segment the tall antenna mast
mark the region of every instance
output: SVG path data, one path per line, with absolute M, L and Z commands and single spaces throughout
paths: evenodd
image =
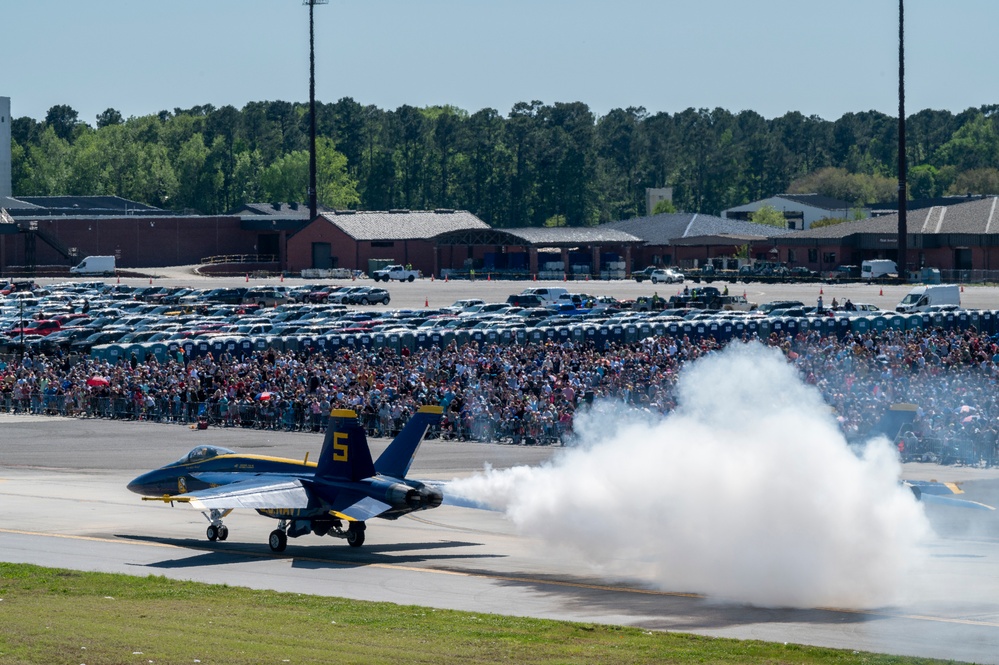
M 317 169 L 316 160 L 316 119 L 315 96 L 315 67 L 314 44 L 314 6 L 328 4 L 328 0 L 303 0 L 303 4 L 309 6 L 310 65 L 310 92 L 309 96 L 310 136 L 310 167 L 308 192 L 310 221 L 317 217 L 317 192 L 316 173 Z

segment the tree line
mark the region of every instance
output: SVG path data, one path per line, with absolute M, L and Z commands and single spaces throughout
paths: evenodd
M 321 206 L 372 210 L 453 208 L 469 210 L 494 227 L 558 225 L 584 226 L 644 215 L 646 187 L 672 187 L 675 209 L 708 214 L 780 193 L 817 192 L 860 206 L 897 197 L 897 119 L 878 112 L 849 113 L 833 121 L 792 112 L 770 120 L 752 111 L 689 109 L 676 113 L 649 113 L 643 108 L 615 109 L 599 117 L 582 102 L 544 104 L 539 101 L 517 103 L 506 116 L 488 108 L 471 113 L 452 106 L 380 108 L 345 98 L 333 103 L 317 103 L 318 196 Z M 308 178 L 308 105 L 269 100 L 249 103 L 241 109 L 207 105 L 126 119 L 115 109 L 106 109 L 90 126 L 68 105 L 53 106 L 42 121 L 22 116 L 12 121 L 14 195 L 114 195 L 173 210 L 221 215 L 248 202 L 305 201 Z M 909 198 L 926 198 L 951 193 L 999 194 L 999 104 L 960 112 L 922 110 L 907 119 Z

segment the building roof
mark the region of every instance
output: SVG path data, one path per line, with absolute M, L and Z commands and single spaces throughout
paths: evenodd
M 501 230 L 532 245 L 563 245 L 613 243 L 639 243 L 643 242 L 641 238 L 626 232 L 601 225 L 594 227 L 528 227 L 503 229 Z
M 264 216 L 275 216 L 285 218 L 298 218 L 307 220 L 309 217 L 309 206 L 293 202 L 288 203 L 282 202 L 274 203 L 247 203 L 232 212 L 231 214 L 243 217 Z M 319 212 L 328 212 L 330 210 L 321 206 L 318 209 Z
M 849 202 L 818 194 L 813 193 L 801 194 L 790 194 L 784 193 L 770 198 L 781 198 L 824 210 L 841 210 L 856 207 Z
M 931 207 L 907 212 L 906 220 L 908 233 L 912 235 L 955 234 L 999 234 L 999 198 L 993 196 L 955 205 Z M 854 234 L 877 234 L 896 235 L 898 230 L 898 213 L 810 229 L 794 233 L 793 240 L 840 240 Z
M 697 213 L 666 213 L 645 217 L 635 218 L 602 224 L 598 228 L 621 231 L 632 235 L 653 246 L 668 246 L 680 239 L 687 238 L 715 236 L 730 236 L 743 239 L 773 237 L 795 232 L 791 230 L 739 220 L 729 219 Z
M 115 196 L 19 196 L 12 199 L 5 199 L 3 206 L 9 210 L 12 216 L 29 215 L 36 217 L 49 216 L 100 216 L 140 215 L 173 216 L 174 212 Z
M 470 212 L 445 209 L 440 209 L 433 211 L 416 211 L 404 210 L 382 211 L 341 211 L 322 213 L 319 218 L 336 226 L 353 239 L 360 241 L 395 240 L 425 240 L 449 232 L 470 229 L 490 229 L 488 225 Z

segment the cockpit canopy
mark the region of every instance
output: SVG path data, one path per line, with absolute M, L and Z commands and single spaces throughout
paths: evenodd
M 178 464 L 186 464 L 204 461 L 219 456 L 229 454 L 235 454 L 235 452 L 226 448 L 215 446 L 205 445 L 207 446 L 199 446 L 193 449 L 184 457 L 177 461 Z

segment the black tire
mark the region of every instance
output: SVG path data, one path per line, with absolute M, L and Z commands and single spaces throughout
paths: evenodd
M 415 280 L 415 276 L 411 274 L 411 275 L 408 276 L 407 280 L 408 282 L 412 282 Z
M 271 550 L 275 552 L 282 552 L 286 549 L 287 543 L 287 536 L 285 532 L 277 529 L 270 533 L 268 543 Z
M 348 530 L 346 539 L 349 545 L 354 548 L 361 547 L 365 540 L 365 531 L 363 527 L 363 523 L 360 523 L 362 528 L 355 528 L 356 522 L 352 522 Z
M 363 305 L 367 305 L 371 304 L 367 297 L 362 297 L 364 298 L 359 299 L 359 304 Z
M 658 284 L 658 279 L 654 277 L 653 276 L 652 280 L 651 280 L 653 284 Z
M 218 540 L 223 541 L 227 540 L 229 533 L 228 527 L 224 525 L 220 525 L 218 529 Z
M 390 301 L 389 297 L 387 296 L 383 298 L 381 302 L 384 305 L 388 305 Z
M 208 540 L 213 542 L 219 539 L 219 532 L 218 528 L 214 525 L 209 525 L 207 529 L 206 534 Z

